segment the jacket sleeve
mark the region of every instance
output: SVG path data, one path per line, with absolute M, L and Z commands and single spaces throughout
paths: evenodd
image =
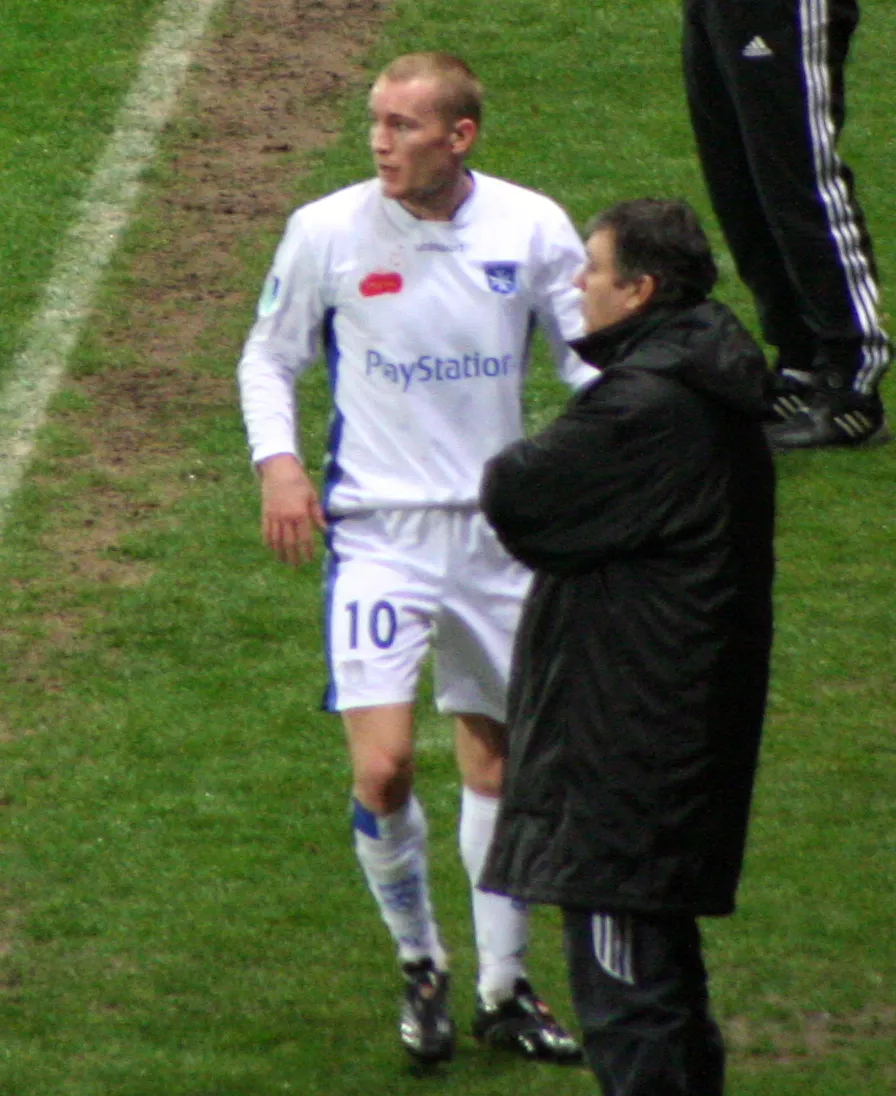
M 512 444 L 486 464 L 481 493 L 482 508 L 508 551 L 529 567 L 559 575 L 583 573 L 614 557 L 654 551 L 665 538 L 674 537 L 701 508 L 698 500 L 706 488 L 701 472 L 709 463 L 705 433 L 693 428 L 693 407 L 680 385 L 624 375 L 599 381 L 573 399 L 565 413 L 538 435 Z

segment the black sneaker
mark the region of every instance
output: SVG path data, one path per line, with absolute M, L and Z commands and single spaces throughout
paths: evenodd
M 806 397 L 812 390 L 812 379 L 808 374 L 776 370 L 768 374 L 766 390 L 766 419 L 774 424 L 789 421 L 793 416 L 806 410 Z
M 454 1054 L 455 1026 L 448 1011 L 449 974 L 436 969 L 430 958 L 415 962 L 403 964 L 406 987 L 401 1006 L 399 1033 L 401 1041 L 408 1053 L 420 1062 L 431 1063 L 450 1060 Z
M 514 984 L 514 995 L 496 1006 L 488 1007 L 478 998 L 472 1030 L 473 1036 L 489 1045 L 510 1050 L 529 1058 L 561 1064 L 575 1064 L 582 1061 L 582 1051 L 576 1041 L 557 1021 L 546 1004 L 537 997 L 528 981 L 521 978 Z
M 887 424 L 882 403 L 878 395 L 865 396 L 849 391 L 807 390 L 800 398 L 804 406 L 783 420 L 769 424 L 766 428 L 766 435 L 773 451 L 834 446 L 847 447 L 882 444 L 891 440 L 892 435 Z

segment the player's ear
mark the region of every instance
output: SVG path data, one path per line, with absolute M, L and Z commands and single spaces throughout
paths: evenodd
M 462 118 L 453 123 L 449 138 L 453 152 L 458 155 L 465 155 L 470 149 L 475 141 L 478 134 L 478 127 L 474 119 Z

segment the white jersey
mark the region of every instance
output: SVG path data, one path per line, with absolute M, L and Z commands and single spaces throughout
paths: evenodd
M 383 197 L 378 179 L 345 188 L 297 210 L 290 219 L 275 256 L 239 366 L 241 400 L 253 461 L 284 453 L 299 454 L 295 380 L 323 351 L 329 368 L 334 408 L 323 504 L 331 516 L 382 508 L 475 505 L 484 462 L 523 432 L 521 397 L 533 327 L 540 324 L 552 345 L 559 373 L 574 387 L 596 374 L 567 348 L 566 341 L 581 335 L 580 295 L 571 282 L 585 258 L 582 243 L 565 213 L 550 198 L 476 171 L 473 190 L 449 223 L 417 219 L 397 201 Z

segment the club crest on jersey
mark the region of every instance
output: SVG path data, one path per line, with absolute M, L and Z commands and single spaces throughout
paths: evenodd
M 402 291 L 403 281 L 401 274 L 397 272 L 374 272 L 366 276 L 360 283 L 359 289 L 362 297 L 373 297 L 386 294 L 396 294 Z
M 517 263 L 484 263 L 484 268 L 490 291 L 504 295 L 512 295 L 517 289 Z

